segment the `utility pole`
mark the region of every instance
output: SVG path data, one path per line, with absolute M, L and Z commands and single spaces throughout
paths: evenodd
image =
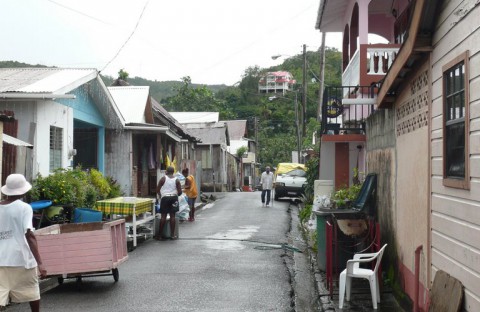
M 306 133 L 306 117 L 307 97 L 307 59 L 306 48 L 306 44 L 303 44 L 303 86 L 302 107 L 302 117 L 301 121 L 302 127 L 302 139 L 305 137 Z
M 295 117 L 296 121 L 297 141 L 297 160 L 300 164 L 301 162 L 301 131 L 299 123 L 299 118 L 298 99 L 298 92 L 295 91 Z
M 325 47 L 326 33 L 322 31 L 322 41 L 320 51 L 320 70 L 319 93 L 319 97 L 317 115 L 317 121 L 320 122 L 322 121 L 321 115 L 322 111 L 323 100 L 324 90 L 325 82 L 324 84 L 325 70 Z

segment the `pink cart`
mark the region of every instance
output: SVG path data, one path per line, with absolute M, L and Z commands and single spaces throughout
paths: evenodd
M 58 224 L 39 229 L 35 231 L 41 257 L 49 277 L 57 276 L 60 285 L 65 278 L 76 278 L 78 283 L 84 277 L 101 276 L 112 275 L 116 282 L 119 278 L 118 266 L 128 259 L 126 237 L 125 223 L 124 218 L 109 222 L 102 222 Z

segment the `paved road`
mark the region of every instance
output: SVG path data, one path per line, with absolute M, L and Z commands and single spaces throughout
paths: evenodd
M 290 202 L 275 202 L 273 207 L 261 208 L 259 192 L 239 192 L 237 193 L 224 193 L 221 198 L 203 208 L 197 215 L 194 223 L 180 223 L 179 239 L 174 241 L 162 241 L 148 240 L 142 243 L 133 251 L 129 253 L 129 260 L 120 266 L 120 280 L 115 284 L 112 277 L 96 277 L 84 280 L 80 285 L 73 280 L 67 280 L 62 284 L 43 294 L 41 303 L 43 311 L 207 311 L 294 311 L 295 302 L 298 298 L 307 303 L 305 296 L 296 296 L 294 290 L 296 286 L 292 249 L 281 248 L 282 243 L 292 244 L 292 238 L 288 235 L 291 227 Z M 8 311 L 29 311 L 28 304 L 9 306 Z M 310 311 L 310 308 L 302 307 L 301 311 Z

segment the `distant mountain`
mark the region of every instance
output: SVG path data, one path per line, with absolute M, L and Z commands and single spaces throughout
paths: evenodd
M 127 81 L 130 85 L 137 86 L 149 86 L 151 96 L 160 103 L 167 98 L 173 96 L 177 94 L 176 89 L 182 86 L 182 81 L 154 81 L 146 79 L 139 77 L 134 77 L 132 78 L 128 78 Z M 38 64 L 34 65 L 15 61 L 0 61 L 0 68 L 43 68 L 47 68 L 48 66 Z M 225 85 L 206 85 L 208 89 L 212 90 L 215 93 L 228 87 Z M 101 75 L 102 79 L 107 86 L 111 85 L 116 78 L 109 76 L 105 76 Z M 192 84 L 193 87 L 202 86 L 201 84 Z
M 25 68 L 29 67 L 40 68 L 47 68 L 48 66 L 37 64 L 38 65 L 33 65 L 25 63 L 23 63 L 15 61 L 0 61 L 0 68 Z

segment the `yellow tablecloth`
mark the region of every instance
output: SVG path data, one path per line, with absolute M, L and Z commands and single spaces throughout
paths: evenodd
M 123 197 L 118 197 L 111 199 L 97 201 L 94 208 L 108 215 L 112 214 L 125 215 L 133 215 L 133 211 L 135 207 L 135 214 L 138 215 L 145 212 L 152 211 L 153 206 L 153 202 L 151 198 L 130 198 L 126 199 Z

